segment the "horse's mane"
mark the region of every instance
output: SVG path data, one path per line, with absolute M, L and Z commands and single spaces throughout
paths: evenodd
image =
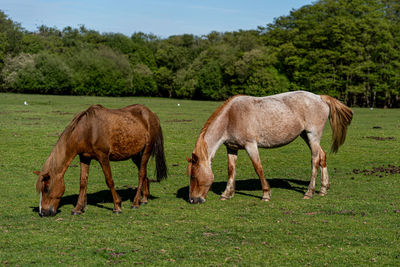
M 97 104 L 89 107 L 87 110 L 80 112 L 74 116 L 74 117 L 68 126 L 67 126 L 62 135 L 64 135 L 64 134 L 68 136 L 71 134 L 81 119 L 85 116 L 93 116 L 96 110 L 100 109 L 104 109 L 103 105 Z
M 216 109 L 208 119 L 201 130 L 200 135 L 202 137 L 204 137 L 204 135 L 207 131 L 209 126 L 228 104 L 234 99 L 239 96 L 243 96 L 241 95 L 236 95 L 229 98 L 221 105 Z
M 207 143 L 204 140 L 204 136 L 212 122 L 216 119 L 225 108 L 232 100 L 241 95 L 236 95 L 229 98 L 213 112 L 204 125 L 201 130 L 195 147 L 196 153 L 201 154 L 196 156 L 198 156 L 207 157 L 208 149 Z
M 42 169 L 48 174 L 55 172 L 54 168 L 57 166 L 56 159 L 55 155 L 65 152 L 60 152 L 60 148 L 62 150 L 65 144 L 80 121 L 86 116 L 93 116 L 97 110 L 105 108 L 101 105 L 91 105 L 87 110 L 80 112 L 74 116 L 72 120 L 68 125 L 60 136 L 55 147 L 53 149 L 45 163 Z M 36 185 L 37 192 L 39 192 L 43 189 L 43 184 L 38 181 Z M 50 179 L 50 183 L 49 185 L 50 191 L 54 183 L 54 179 Z

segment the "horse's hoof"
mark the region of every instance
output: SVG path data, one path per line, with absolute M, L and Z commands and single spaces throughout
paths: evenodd
M 120 214 L 123 212 L 120 210 L 113 210 L 113 213 L 116 214 Z
M 226 197 L 221 196 L 220 199 L 220 200 L 224 201 L 229 199 Z
M 270 201 L 270 198 L 262 198 L 261 201 L 268 202 Z
M 73 211 L 72 210 L 71 215 L 80 215 L 84 212 L 78 211 Z
M 312 196 L 306 195 L 304 195 L 303 199 L 312 199 Z
M 132 205 L 131 208 L 132 209 L 138 209 L 139 207 L 140 206 L 136 206 Z
M 325 187 L 321 187 L 320 192 L 319 190 L 319 195 L 322 196 L 328 195 L 327 194 L 327 188 Z
M 149 203 L 147 202 L 141 202 L 140 205 L 147 205 Z

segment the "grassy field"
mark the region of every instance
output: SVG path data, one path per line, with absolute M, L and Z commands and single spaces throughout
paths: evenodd
M 260 151 L 266 176 L 272 187 L 272 201 L 265 203 L 260 201 L 262 193 L 259 181 L 245 152 L 239 152 L 237 174 L 237 193 L 233 199 L 219 202 L 219 196 L 225 188 L 227 173 L 227 163 L 225 147 L 219 149 L 213 163 L 213 169 L 216 179 L 205 203 L 201 205 L 187 204 L 188 184 L 185 156 L 190 156 L 200 129 L 219 102 L 192 101 L 150 98 L 113 98 L 0 94 L 0 265 L 83 265 L 208 266 L 287 266 L 400 265 L 400 176 L 397 169 L 388 165 L 400 166 L 400 110 L 354 109 L 354 119 L 348 131 L 348 138 L 337 154 L 329 154 L 327 159 L 331 182 L 331 188 L 326 197 L 315 196 L 312 200 L 302 200 L 309 181 L 310 171 L 310 152 L 304 142 L 299 139 L 282 148 Z M 163 127 L 169 176 L 166 181 L 150 184 L 151 199 L 148 205 L 134 211 L 129 208 L 137 182 L 137 168 L 129 161 L 112 163 L 113 176 L 119 193 L 123 199 L 122 214 L 112 214 L 112 199 L 99 164 L 93 160 L 89 176 L 88 197 L 88 209 L 83 215 L 71 217 L 70 213 L 77 200 L 79 188 L 79 163 L 76 157 L 65 174 L 66 190 L 57 216 L 48 218 L 40 218 L 37 213 L 39 198 L 34 187 L 37 178 L 32 171 L 40 170 L 58 137 L 75 114 L 98 102 L 112 109 L 140 102 L 158 114 Z M 328 124 L 321 145 L 329 151 L 331 134 Z M 154 179 L 154 161 L 149 166 L 150 179 Z

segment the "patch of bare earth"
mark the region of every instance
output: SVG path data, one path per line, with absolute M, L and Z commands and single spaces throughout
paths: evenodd
M 376 167 L 371 168 L 373 169 L 362 169 L 364 170 L 358 169 L 353 169 L 353 171 L 351 171 L 355 174 L 374 175 L 381 177 L 393 174 L 399 174 L 400 172 L 400 166 L 396 166 L 388 164 L 387 166 L 383 165 Z

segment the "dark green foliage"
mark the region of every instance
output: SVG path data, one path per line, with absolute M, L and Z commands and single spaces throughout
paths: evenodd
M 223 86 L 222 72 L 220 67 L 218 63 L 213 60 L 202 67 L 198 75 L 198 82 L 196 88 L 195 94 L 194 98 L 200 98 L 204 97 L 210 99 L 221 99 L 227 97 L 223 94 L 222 90 L 216 90 L 216 88 L 222 88 Z
M 127 59 L 124 55 L 118 53 L 107 47 L 101 47 L 100 49 L 92 50 L 87 50 L 73 51 L 66 60 L 74 71 L 73 76 L 73 94 L 82 95 L 118 96 L 127 95 L 133 95 L 132 86 L 132 77 L 133 77 L 130 65 Z
M 1 79 L 0 90 L 4 91 L 64 94 L 121 96 L 126 95 L 137 95 L 220 100 L 239 93 L 261 96 L 293 90 L 305 90 L 320 94 L 327 94 L 339 98 L 347 104 L 354 106 L 365 106 L 398 107 L 400 102 L 400 6 L 395 0 L 320 0 L 292 11 L 288 16 L 277 17 L 272 24 L 253 30 L 220 33 L 215 31 L 201 37 L 189 34 L 179 35 L 161 39 L 156 36 L 139 32 L 130 37 L 117 33 L 101 34 L 82 26 L 78 29 L 67 27 L 62 30 L 41 25 L 35 33 L 25 32 L 0 11 L 0 61 Z
M 10 20 L 4 13 L 0 11 L 0 68 L 4 67 L 3 66 L 4 60 L 7 54 L 11 54 L 13 55 L 19 52 L 21 44 L 22 34 L 21 30 L 19 25 Z
M 25 54 L 20 54 L 19 56 L 12 58 L 11 57 L 7 58 L 3 70 L 4 81 L 5 81 L 4 87 L 8 88 L 13 91 L 18 92 L 41 93 L 68 94 L 70 89 L 72 86 L 72 72 L 63 59 L 57 55 L 45 52 L 41 52 L 35 55 Z
M 155 81 L 153 77 L 153 73 L 152 72 L 147 65 L 143 64 L 138 64 L 133 67 L 132 92 L 132 95 L 147 96 L 153 96 L 157 94 L 157 86 Z

